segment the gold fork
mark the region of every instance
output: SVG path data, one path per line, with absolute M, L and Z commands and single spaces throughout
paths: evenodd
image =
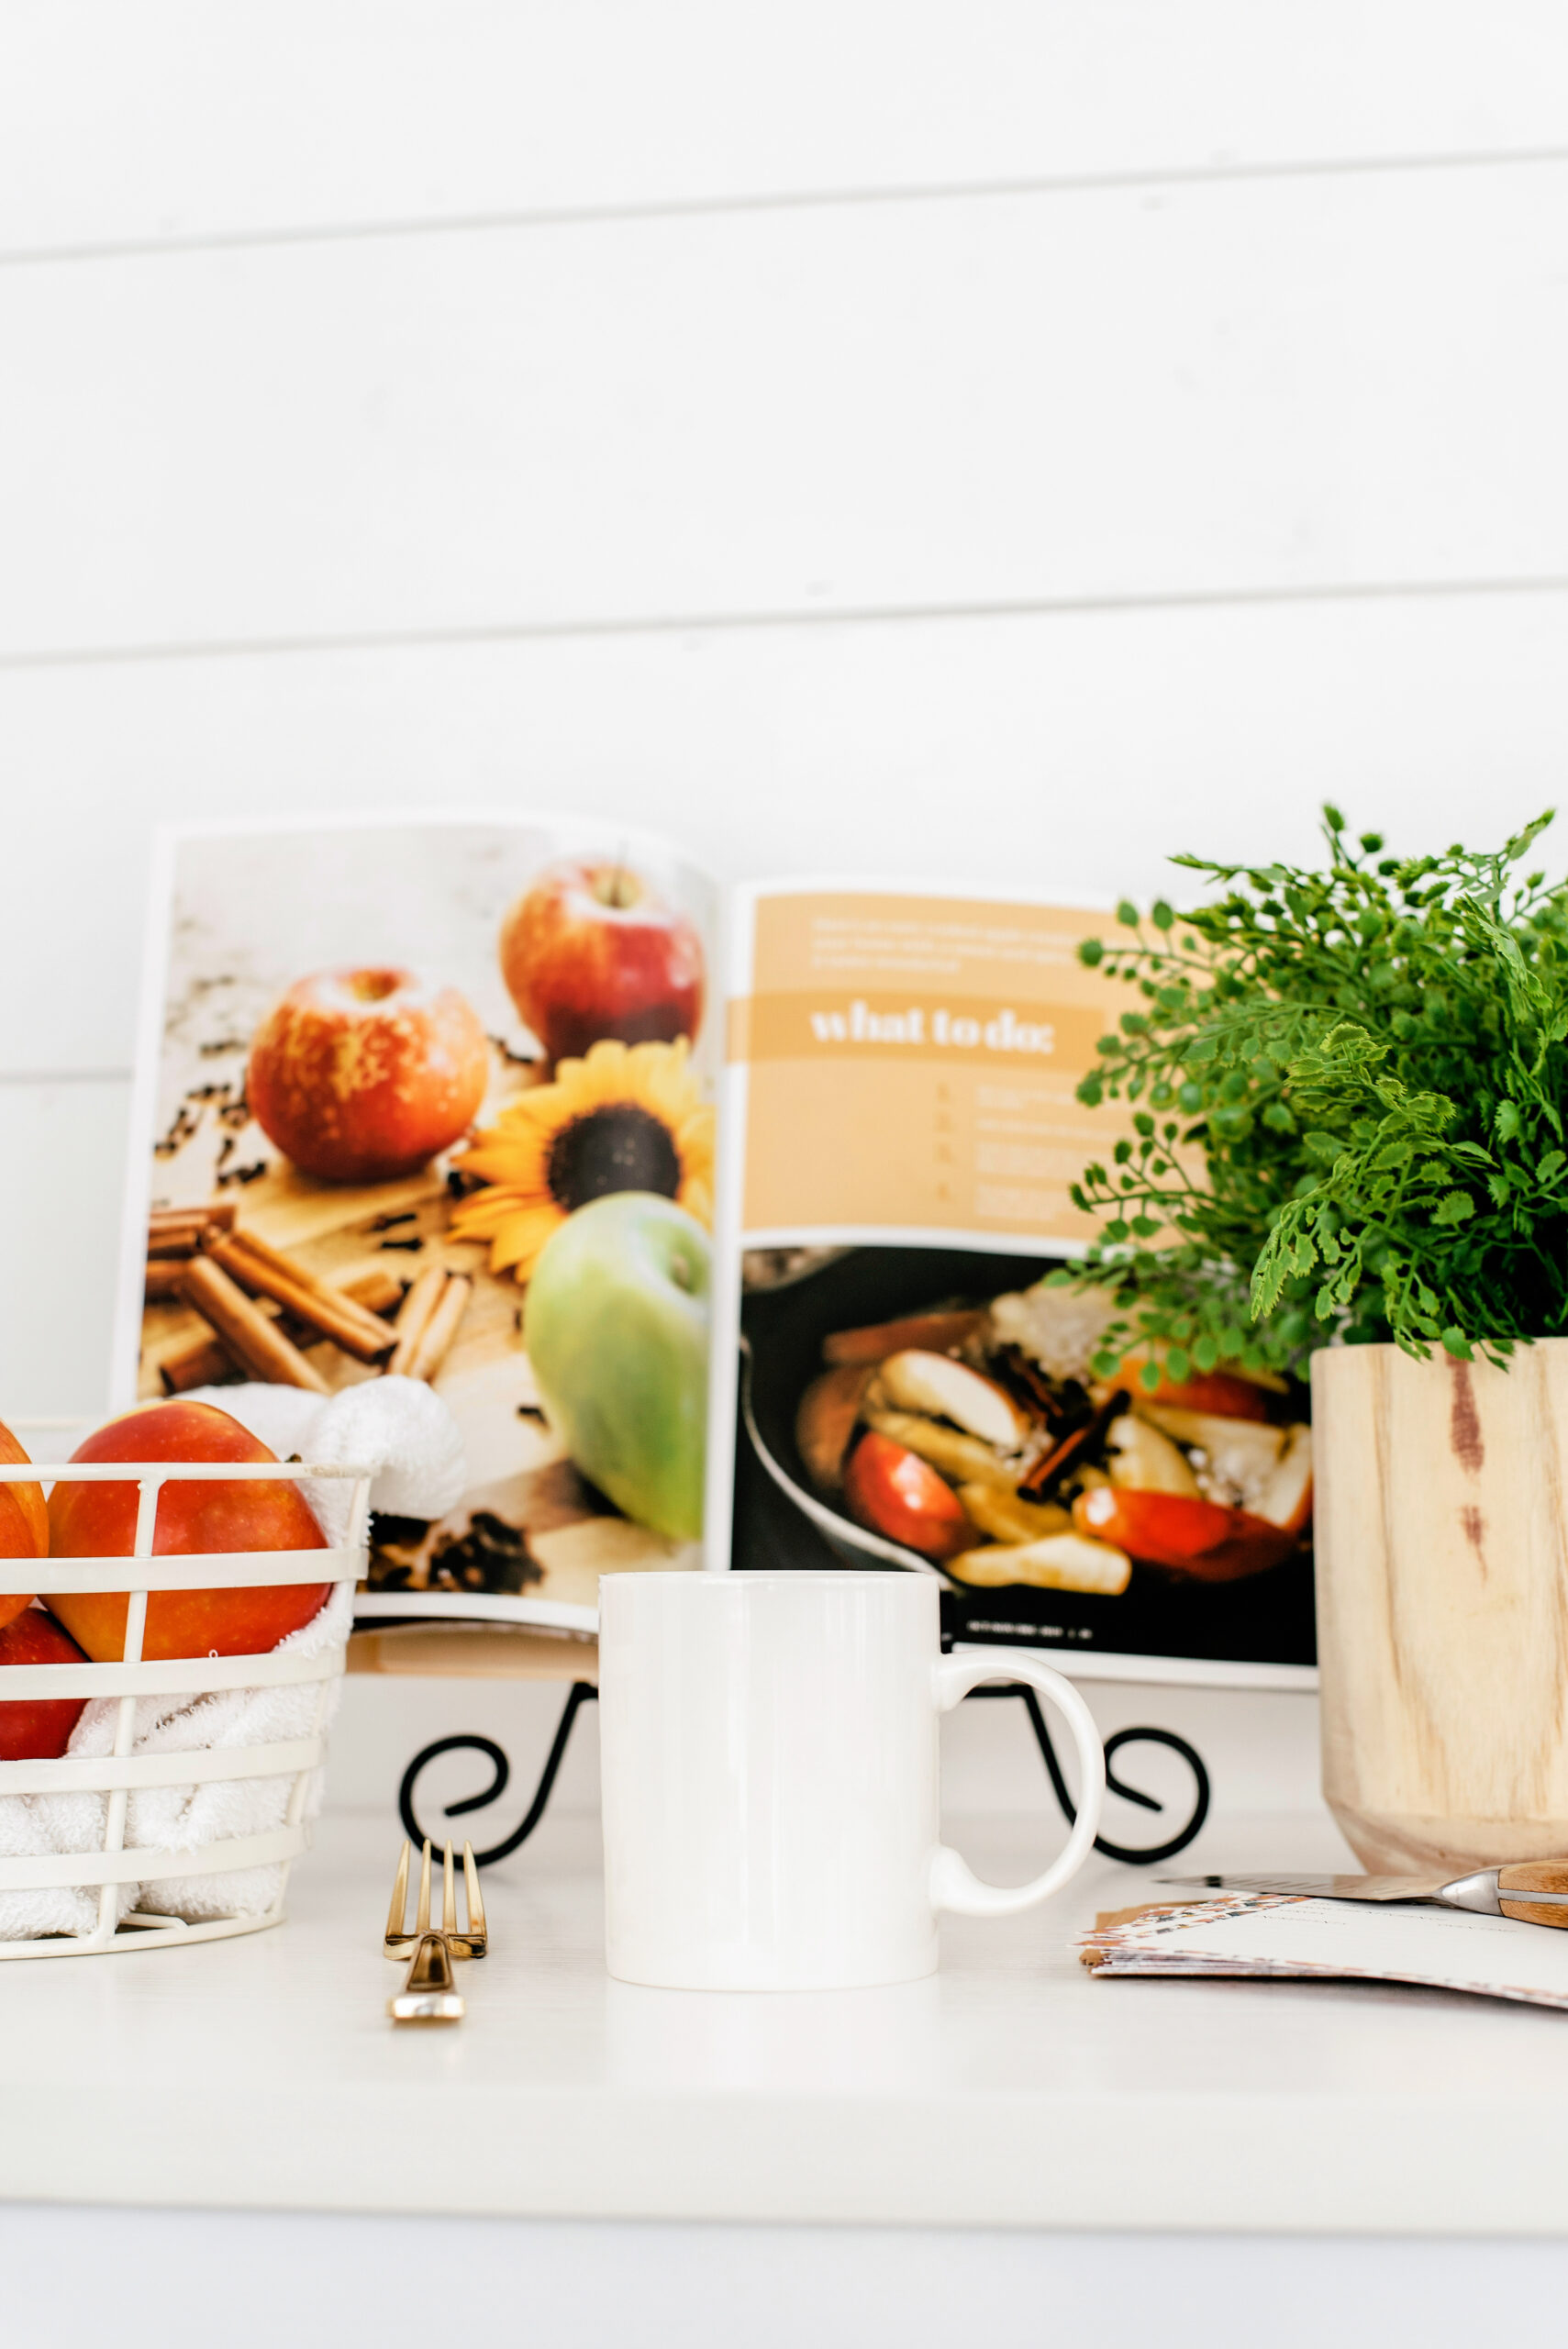
M 462 2021 L 466 2004 L 456 1989 L 452 1960 L 483 1957 L 487 1951 L 487 1926 L 472 1844 L 462 1845 L 466 1932 L 457 1929 L 453 1852 L 450 1840 L 444 1846 L 442 1877 L 442 1924 L 439 1930 L 430 1926 L 432 1854 L 428 1838 L 424 1842 L 414 1931 L 409 1932 L 405 1920 L 412 1845 L 406 1840 L 399 1858 L 383 1946 L 387 1958 L 412 1960 L 403 1991 L 387 2001 L 387 2012 L 395 2023 L 443 2023 Z

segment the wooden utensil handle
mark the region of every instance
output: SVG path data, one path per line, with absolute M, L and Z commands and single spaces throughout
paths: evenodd
M 1499 1893 L 1546 1892 L 1568 1895 L 1568 1858 L 1553 1858 L 1536 1861 L 1511 1864 L 1499 1867 L 1497 1879 Z
M 1531 1892 L 1568 1895 L 1568 1858 L 1511 1864 L 1498 1869 L 1499 1909 L 1504 1916 L 1536 1925 L 1568 1928 L 1568 1900 L 1531 1903 L 1525 1896 Z

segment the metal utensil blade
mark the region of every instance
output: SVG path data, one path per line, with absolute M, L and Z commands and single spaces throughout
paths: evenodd
M 1531 1925 L 1568 1929 L 1568 1891 L 1503 1883 L 1500 1877 L 1541 1874 L 1540 1867 L 1508 1863 L 1454 1877 L 1429 1877 L 1297 1873 L 1229 1873 L 1160 1881 L 1195 1890 L 1272 1894 L 1379 1904 L 1429 1903 L 1493 1918 L 1503 1917 Z M 1559 1862 L 1545 1865 L 1556 1870 Z
M 1362 1876 L 1319 1873 L 1228 1873 L 1197 1876 L 1160 1878 L 1161 1883 L 1219 1891 L 1258 1892 L 1382 1903 L 1429 1900 L 1440 1894 L 1451 1880 L 1443 1876 Z

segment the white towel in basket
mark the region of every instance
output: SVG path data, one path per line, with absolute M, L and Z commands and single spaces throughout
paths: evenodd
M 454 1504 L 466 1478 L 461 1440 L 448 1408 L 422 1383 L 388 1376 L 324 1399 L 295 1389 L 253 1385 L 202 1390 L 199 1397 L 228 1410 L 280 1456 L 375 1468 L 372 1506 L 384 1511 L 436 1519 Z M 311 1733 L 320 1688 L 311 1683 L 139 1700 L 131 1752 L 149 1754 L 284 1742 Z M 294 1781 L 289 1776 L 138 1789 L 128 1798 L 126 1847 L 190 1849 L 283 1826 Z M 139 1909 L 188 1919 L 262 1914 L 277 1901 L 284 1880 L 282 1864 L 225 1873 L 196 1874 L 115 1887 L 117 1916 Z M 0 1857 L 28 1857 L 102 1849 L 108 1797 L 97 1792 L 0 1796 Z M 84 1886 L 0 1892 L 0 1940 L 93 1932 L 98 1920 L 99 1888 Z M 351 1623 L 352 1594 L 347 1587 L 334 1591 L 314 1619 L 279 1644 L 282 1650 L 312 1655 L 346 1640 Z M 89 1702 L 70 1740 L 69 1755 L 103 1757 L 114 1748 L 118 1699 Z M 351 1486 L 324 1479 L 306 1489 L 330 1542 L 344 1533 Z M 305 1817 L 319 1809 L 324 1773 L 317 1770 L 307 1792 Z M 322 1727 L 336 1714 L 342 1682 L 329 1682 Z
M 315 1724 L 319 1686 L 309 1683 L 217 1692 L 196 1698 L 148 1698 L 138 1701 L 131 1751 L 134 1755 L 271 1744 L 307 1736 Z M 128 1797 L 126 1846 L 190 1849 L 283 1826 L 294 1781 L 293 1776 L 137 1789 Z M 284 1876 L 281 1864 L 241 1871 L 165 1879 L 115 1887 L 117 1917 L 138 1907 L 197 1921 L 204 1917 L 264 1913 L 279 1898 Z M 100 1792 L 0 1797 L 0 1852 L 10 1857 L 101 1849 L 109 1798 Z M 0 1939 L 93 1931 L 99 1914 L 97 1887 L 0 1892 Z M 352 1592 L 337 1589 L 311 1621 L 280 1643 L 280 1650 L 314 1655 L 346 1639 L 352 1615 Z M 69 1742 L 69 1756 L 97 1758 L 113 1752 L 119 1700 L 109 1698 L 88 1703 Z M 319 1807 L 323 1772 L 314 1771 L 303 1815 L 313 1818 Z M 340 1698 L 340 1678 L 328 1684 L 322 1726 L 328 1726 Z
M 84 1792 L 30 1796 L 0 1796 L 0 1857 L 32 1858 L 60 1853 L 85 1852 L 103 1843 L 106 1798 L 100 1794 Z M 0 1940 L 34 1938 L 55 1933 L 90 1934 L 98 1920 L 98 1889 L 49 1887 L 37 1889 L 0 1891 Z M 122 1915 L 134 1904 L 139 1887 L 134 1885 L 117 1888 L 117 1914 Z
M 283 1460 L 300 1459 L 322 1465 L 351 1464 L 373 1468 L 372 1508 L 380 1512 L 434 1520 L 456 1506 L 468 1478 L 461 1435 L 450 1409 L 425 1381 L 389 1375 L 365 1381 L 326 1397 L 295 1387 L 258 1383 L 195 1389 L 185 1399 L 207 1402 L 229 1413 Z M 329 1540 L 341 1540 L 351 1500 L 348 1485 L 321 1479 L 304 1489 Z

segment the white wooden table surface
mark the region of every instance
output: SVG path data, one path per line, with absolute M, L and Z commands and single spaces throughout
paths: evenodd
M 0 2196 L 91 2202 L 577 2218 L 1384 2233 L 1568 2233 L 1568 2018 L 1497 2002 L 1394 1987 L 1095 1981 L 1068 1943 L 1095 1910 L 1137 1899 L 1149 1878 L 1099 1861 L 1058 1901 L 1015 1921 L 947 1920 L 941 1973 L 927 1981 L 853 1993 L 766 1998 L 658 1992 L 610 1982 L 603 1967 L 597 1828 L 581 1816 L 547 1823 L 527 1852 L 490 1876 L 494 1957 L 462 1971 L 470 2018 L 453 2032 L 394 2032 L 383 2009 L 396 1976 L 378 1952 L 392 1850 L 382 1820 L 339 1813 L 296 1875 L 290 1923 L 268 1934 L 183 1951 L 7 1966 L 0 1988 Z M 1203 1865 L 1333 1864 L 1344 1854 L 1328 1821 L 1251 1820 L 1202 1839 Z M 952 1836 L 989 1873 L 1016 1879 L 1038 1863 L 1047 1830 L 1016 1819 L 957 1822 Z
M 1429 2341 L 1472 2340 L 1506 2299 L 1515 2320 L 1546 2327 L 1568 2287 L 1568 2017 L 1453 1995 L 1368 1985 L 1100 1982 L 1083 1972 L 1067 1942 L 1095 1909 L 1136 1899 L 1150 1878 L 1101 1862 L 1045 1911 L 997 1924 L 950 1920 L 936 1978 L 882 1990 L 783 1998 L 645 1991 L 608 1981 L 602 1965 L 597 1830 L 590 1814 L 562 1811 L 487 1883 L 495 1955 L 463 1973 L 470 2018 L 450 2032 L 394 2032 L 382 2006 L 400 1975 L 378 1954 L 392 1845 L 383 1811 L 329 1814 L 277 1932 L 187 1951 L 6 1966 L 0 1975 L 0 2247 L 12 2339 L 92 2340 L 91 2316 L 61 2288 L 74 2270 L 122 2274 L 128 2288 L 117 2338 L 160 2340 L 172 2274 L 184 2311 L 221 2310 L 224 2349 L 364 2337 L 374 2325 L 440 2330 L 461 2310 L 473 2337 L 596 2349 L 596 2344 L 918 2349 L 984 2336 L 1130 2349 L 1156 2329 L 1173 2349 L 1255 2341 L 1262 2305 L 1275 2343 L 1379 2344 L 1418 2326 Z M 1342 1864 L 1344 1850 L 1324 1815 L 1211 1823 L 1188 1865 Z M 979 1866 L 1015 1878 L 1038 1864 L 1047 1830 L 1037 1819 L 953 1820 L 948 1831 Z

